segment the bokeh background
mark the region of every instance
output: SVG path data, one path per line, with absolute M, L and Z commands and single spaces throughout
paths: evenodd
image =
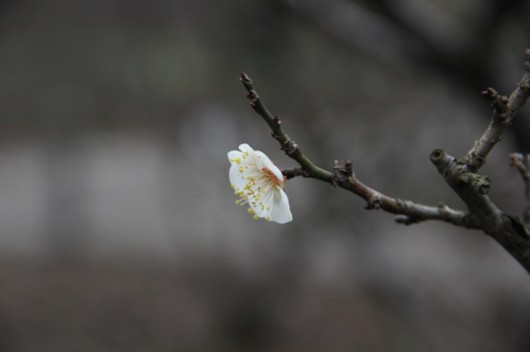
M 391 215 L 366 209 L 357 197 L 314 180 L 294 179 L 286 185 L 295 221 L 285 225 L 256 221 L 236 205 L 228 180 L 227 152 L 246 142 L 269 155 L 281 167 L 295 166 L 279 149 L 262 120 L 248 107 L 238 76 L 242 69 L 251 76 L 269 109 L 281 116 L 286 131 L 322 167 L 331 168 L 335 159 L 353 159 L 356 175 L 371 186 L 390 195 L 435 205 L 442 201 L 458 209 L 462 206 L 427 159 L 435 147 L 460 157 L 480 135 L 490 119 L 490 107 L 480 93 L 488 85 L 508 94 L 522 74 L 522 54 L 530 39 L 530 5 L 523 0 L 403 0 L 399 1 L 295 0 L 253 1 L 243 0 L 155 1 L 125 0 L 66 1 L 1 0 L 0 13 L 0 351 L 449 351 L 527 351 L 530 345 L 530 281 L 527 273 L 495 242 L 481 233 L 434 222 L 408 226 L 396 225 Z M 526 107 L 483 169 L 493 179 L 491 198 L 510 214 L 520 215 L 524 205 L 522 180 L 509 164 L 508 152 L 530 150 L 530 110 Z

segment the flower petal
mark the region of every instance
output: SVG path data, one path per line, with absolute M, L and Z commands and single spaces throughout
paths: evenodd
M 280 187 L 276 187 L 271 208 L 270 220 L 278 223 L 283 224 L 292 221 L 293 218 L 290 209 L 288 198 L 285 192 Z
M 264 168 L 265 166 L 265 160 L 269 159 L 268 158 L 263 152 L 259 151 L 255 151 L 253 154 L 256 165 L 256 167 L 260 170 Z
M 267 169 L 272 172 L 277 179 L 279 184 L 283 183 L 283 175 L 281 171 L 263 152 L 259 151 L 255 151 L 254 154 L 256 157 L 256 167 L 260 170 L 264 168 Z
M 271 212 L 273 200 L 273 192 L 256 192 L 249 196 L 249 205 L 252 209 L 255 215 L 256 215 L 260 218 L 270 219 Z
M 240 148 L 241 152 L 252 152 L 255 150 L 248 145 L 249 144 L 244 143 L 239 145 L 239 150 Z
M 243 175 L 240 171 L 238 165 L 234 164 L 230 167 L 229 172 L 229 180 L 232 187 L 236 189 L 242 189 L 245 187 L 246 181 Z
M 283 179 L 284 177 L 280 169 L 265 155 L 265 158 L 263 159 L 264 167 L 271 171 L 277 179 L 278 181 L 278 183 L 282 184 L 283 183 Z
M 234 161 L 237 160 L 242 157 L 243 153 L 239 151 L 234 150 L 227 153 L 227 155 L 229 160 L 232 164 L 236 162 Z
M 282 224 L 292 221 L 292 217 L 287 196 L 282 189 L 284 178 L 281 171 L 263 152 L 254 150 L 248 144 L 244 143 L 238 146 L 240 151 L 234 150 L 227 153 L 228 158 L 231 164 L 229 171 L 229 177 L 231 185 L 234 188 L 236 195 L 241 199 L 235 202 L 241 205 L 246 203 L 250 207 L 249 211 L 256 218 L 262 218 Z

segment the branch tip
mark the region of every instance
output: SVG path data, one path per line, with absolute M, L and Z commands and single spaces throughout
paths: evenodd
M 440 149 L 436 149 L 432 151 L 430 155 L 430 158 L 433 163 L 437 163 L 441 161 L 445 158 L 446 154 L 444 150 Z
M 511 153 L 509 155 L 511 162 L 511 166 L 518 168 L 521 166 L 523 166 L 521 162 L 523 161 L 523 155 L 520 153 Z
M 494 88 L 490 87 L 487 88 L 481 92 L 481 94 L 487 97 L 491 97 L 490 98 L 498 94 L 498 93 Z
M 511 166 L 515 167 L 520 173 L 524 180 L 530 180 L 530 154 L 522 155 L 524 154 L 518 153 L 511 153 L 510 156 L 511 162 Z
M 240 75 L 240 81 L 245 84 L 252 84 L 252 80 L 250 78 L 246 73 L 242 71 Z
M 506 108 L 509 102 L 509 98 L 507 96 L 501 95 L 493 88 L 489 87 L 480 93 L 483 95 L 488 98 L 491 102 L 491 106 L 499 113 L 502 113 Z

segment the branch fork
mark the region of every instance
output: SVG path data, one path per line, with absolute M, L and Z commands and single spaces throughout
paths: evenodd
M 508 97 L 501 95 L 492 87 L 489 87 L 480 93 L 491 100 L 491 105 L 499 117 L 503 116 L 505 120 L 507 114 L 506 113 L 507 106 L 509 101 Z

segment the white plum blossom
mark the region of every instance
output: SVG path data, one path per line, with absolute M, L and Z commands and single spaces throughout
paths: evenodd
M 280 169 L 274 165 L 272 161 L 262 152 L 253 150 L 248 144 L 240 144 L 239 151 L 235 150 L 228 152 L 228 158 L 231 164 L 229 172 L 229 178 L 231 185 L 239 199 L 235 203 L 239 205 L 249 204 L 248 212 L 253 215 L 254 219 L 263 218 L 267 220 L 282 224 L 292 221 L 292 215 L 290 210 L 288 198 L 283 189 L 285 179 Z

